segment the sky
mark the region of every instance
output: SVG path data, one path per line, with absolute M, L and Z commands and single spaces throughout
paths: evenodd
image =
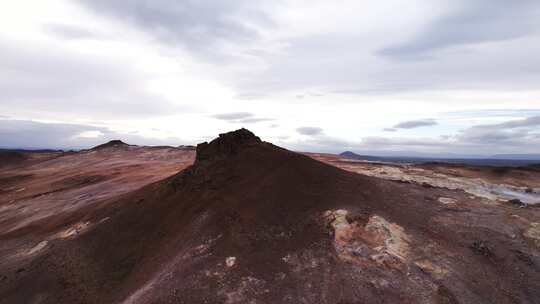
M 187 145 L 210 140 L 218 134 L 244 127 L 266 140 L 293 150 L 338 153 L 346 150 L 379 155 L 485 155 L 515 153 L 539 153 L 540 146 L 540 2 L 536 0 L 389 0 L 383 1 L 349 0 L 322 1 L 316 0 L 225 0 L 219 1 L 197 0 L 72 0 L 2 1 L 0 23 L 0 146 L 12 148 L 86 148 L 113 139 L 144 145 Z

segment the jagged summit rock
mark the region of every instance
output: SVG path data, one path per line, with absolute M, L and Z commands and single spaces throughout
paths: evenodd
M 113 148 L 125 147 L 129 146 L 129 145 L 120 140 L 116 139 L 118 140 L 112 140 L 106 143 L 94 147 L 90 150 L 98 150 L 106 148 L 115 147 Z
M 211 141 L 210 143 L 206 142 L 198 144 L 196 149 L 197 153 L 196 161 L 201 161 L 224 158 L 228 156 L 237 154 L 241 150 L 247 147 L 263 143 L 261 139 L 245 128 L 242 128 L 235 131 L 219 134 L 219 137 Z

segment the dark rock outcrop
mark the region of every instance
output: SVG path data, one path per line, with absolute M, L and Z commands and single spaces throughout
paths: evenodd
M 197 145 L 197 150 L 196 162 L 218 159 L 222 159 L 238 153 L 242 149 L 262 143 L 259 137 L 255 136 L 252 132 L 244 128 L 238 130 L 218 135 L 220 136 L 209 143 L 205 142 Z

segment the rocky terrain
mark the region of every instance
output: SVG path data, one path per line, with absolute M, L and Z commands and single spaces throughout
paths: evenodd
M 113 142 L 86 151 L 54 154 L 39 160 L 23 158 L 3 166 L 0 171 L 0 303 L 537 303 L 540 298 L 540 208 L 535 207 L 540 178 L 537 168 L 491 168 L 438 165 L 412 166 L 355 161 L 332 155 L 295 153 L 262 141 L 246 129 L 219 135 L 213 142 L 198 145 L 196 150 L 167 147 L 139 147 Z
M 375 161 L 361 161 L 328 154 L 322 154 L 310 153 L 311 157 L 348 171 L 389 180 L 417 184 L 426 187 L 432 187 L 456 190 L 461 190 L 487 202 L 508 202 L 519 205 L 526 206 L 540 205 L 540 166 L 536 165 L 524 167 L 507 167 L 477 166 L 457 164 L 441 163 L 410 164 L 390 163 Z
M 185 150 L 169 147 L 145 147 L 131 146 L 119 141 L 113 141 L 91 149 L 78 152 L 49 152 L 43 153 L 15 152 L 18 156 L 14 162 L 11 155 L 0 169 L 0 235 L 16 234 L 26 236 L 25 232 L 39 230 L 51 225 L 64 226 L 66 221 L 71 221 L 73 214 L 95 209 L 109 200 L 170 176 L 192 164 L 195 157 L 195 150 Z

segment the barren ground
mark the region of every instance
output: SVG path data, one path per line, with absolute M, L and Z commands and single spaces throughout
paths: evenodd
M 209 144 L 199 145 L 195 161 L 195 151 L 164 147 L 140 147 L 117 144 L 75 153 L 17 157 L 17 163 L 4 163 L 0 173 L 0 303 L 537 303 L 540 296 L 540 208 L 535 207 L 540 178 L 537 168 L 498 169 L 449 165 L 411 166 L 358 162 L 326 154 L 299 154 L 262 142 L 246 129 L 223 135 Z

